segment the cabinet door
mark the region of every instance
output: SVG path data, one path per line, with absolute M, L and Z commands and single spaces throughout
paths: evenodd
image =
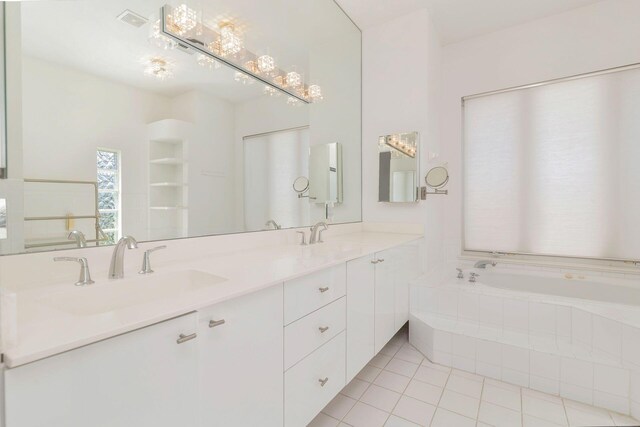
M 395 279 L 394 274 L 396 273 L 395 262 L 397 260 L 394 249 L 389 249 L 375 254 L 377 262 L 375 265 L 375 352 L 376 354 L 383 348 L 396 332 L 395 327 Z
M 375 354 L 375 347 L 374 342 L 375 334 L 375 266 L 373 262 L 376 257 L 368 256 L 347 262 L 347 382 L 354 378 L 357 373 L 370 361 Z
M 395 248 L 393 256 L 395 259 L 394 264 L 396 269 L 395 278 L 395 331 L 399 330 L 408 320 L 409 314 L 409 282 L 417 278 L 420 274 L 419 255 L 419 245 L 416 241 Z
M 191 426 L 197 423 L 197 338 L 177 344 L 179 334 L 189 335 L 195 333 L 197 316 L 193 313 L 22 366 L 5 371 L 6 427 L 128 427 Z
M 199 334 L 200 396 L 201 427 L 259 426 L 266 427 L 283 425 L 283 334 L 283 286 L 275 286 L 262 291 L 216 305 L 200 312 Z

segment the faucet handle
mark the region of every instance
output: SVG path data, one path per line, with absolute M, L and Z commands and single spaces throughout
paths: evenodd
M 79 279 L 74 285 L 79 286 L 89 285 L 95 283 L 91 278 L 90 273 L 88 262 L 85 257 L 54 257 L 54 261 L 58 262 L 63 261 L 69 261 L 76 262 L 80 263 L 81 267 Z
M 458 272 L 457 278 L 462 279 L 464 278 L 463 270 L 460 268 L 456 268 L 456 269 Z
M 303 231 L 296 231 L 296 233 L 301 235 L 302 238 L 301 241 L 300 245 L 305 246 L 307 245 L 306 238 L 306 233 Z
M 150 254 L 158 250 L 166 249 L 167 247 L 166 245 L 162 245 L 149 249 L 145 250 L 143 257 L 143 261 L 142 268 L 139 272 L 139 274 L 149 274 L 154 272 L 151 267 L 150 260 Z

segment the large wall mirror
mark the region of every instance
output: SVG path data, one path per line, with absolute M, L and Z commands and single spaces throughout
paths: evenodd
M 0 181 L 0 199 L 6 199 L 7 234 L 0 244 L 2 254 L 76 248 L 80 231 L 90 246 L 109 245 L 125 234 L 144 241 L 307 226 L 321 220 L 339 223 L 361 221 L 361 32 L 332 0 L 177 0 L 61 0 L 6 3 L 5 10 L 8 151 L 6 159 L 8 178 Z M 296 191 L 293 184 L 299 176 L 308 179 L 306 198 Z

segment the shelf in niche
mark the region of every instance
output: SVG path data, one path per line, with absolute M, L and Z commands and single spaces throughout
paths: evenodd
M 184 184 L 175 182 L 157 182 L 148 184 L 152 187 L 186 187 L 187 185 L 188 184 Z
M 151 164 L 166 165 L 179 165 L 187 163 L 182 159 L 178 158 L 160 158 L 158 159 L 153 159 L 149 161 Z
M 186 206 L 152 206 L 148 209 L 155 210 L 186 210 L 189 208 Z

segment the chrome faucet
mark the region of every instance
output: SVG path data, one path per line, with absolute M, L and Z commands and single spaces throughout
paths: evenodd
M 265 224 L 265 228 L 266 226 L 268 230 L 269 229 L 272 227 L 277 230 L 281 229 L 281 225 L 280 225 L 273 220 L 274 219 L 269 219 Z
M 476 282 L 476 278 L 479 277 L 479 274 L 472 272 L 470 274 L 469 283 L 474 283 Z
M 487 265 L 496 266 L 497 264 L 497 262 L 496 261 L 488 260 L 479 260 L 481 261 L 477 261 L 474 265 L 474 269 L 475 268 L 485 269 Z
M 464 277 L 463 270 L 460 268 L 456 268 L 457 272 L 458 270 L 457 278 L 460 279 L 464 279 Z
M 149 274 L 154 273 L 154 271 L 151 267 L 150 256 L 151 253 L 156 251 L 159 250 L 165 249 L 168 247 L 165 245 L 164 245 L 152 248 L 145 251 L 143 257 L 143 262 L 141 270 L 140 269 L 139 274 Z
M 74 257 L 55 257 L 53 260 L 57 262 L 62 261 L 67 261 L 78 262 L 81 267 L 79 279 L 74 285 L 79 286 L 89 285 L 95 283 L 91 278 L 90 273 L 88 262 L 86 258 L 82 257 L 78 258 Z
M 108 277 L 111 279 L 118 279 L 124 277 L 124 254 L 125 248 L 134 249 L 138 247 L 137 242 L 133 237 L 129 236 L 123 236 L 117 243 L 114 248 L 110 266 L 109 275 Z
M 322 242 L 322 232 L 328 229 L 328 225 L 324 221 L 320 221 L 314 225 L 310 228 L 311 232 L 310 235 L 309 244 L 323 243 Z
M 85 248 L 87 245 L 86 239 L 84 233 L 80 231 L 76 230 L 72 230 L 68 235 L 68 240 L 75 240 L 76 244 L 78 248 Z

